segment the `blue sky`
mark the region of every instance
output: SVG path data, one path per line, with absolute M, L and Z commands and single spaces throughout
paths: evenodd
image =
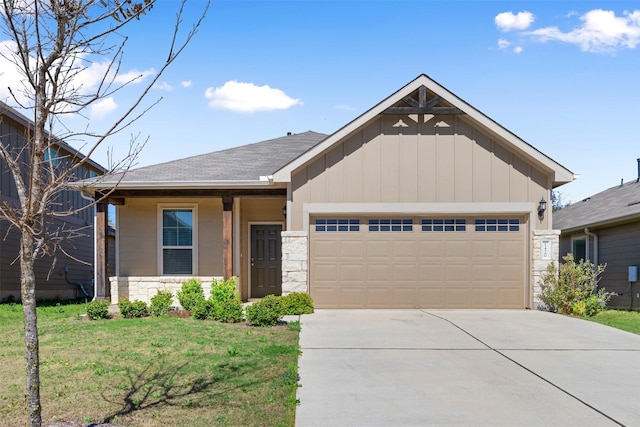
M 274 1 L 214 0 L 197 36 L 151 92 L 147 104 L 160 97 L 164 99 L 125 133 L 114 136 L 109 142 L 116 156 L 122 155 L 132 132 L 150 138 L 140 157 L 138 167 L 309 130 L 332 133 L 419 75 L 424 73 L 550 157 L 580 176 L 579 180 L 558 189 L 566 199 L 576 201 L 637 176 L 636 158 L 640 157 L 640 4 L 636 1 L 433 1 Z M 149 76 L 164 58 L 179 1 L 159 0 L 151 12 L 126 30 L 128 41 L 121 73 L 138 72 Z M 136 87 L 117 94 L 92 113 L 90 125 L 99 128 L 110 123 L 135 91 Z M 186 24 L 197 16 L 205 2 L 193 0 L 187 5 Z M 93 158 L 106 165 L 106 145 Z M 85 126 L 79 119 L 67 121 L 69 126 Z M 5 68 L 2 80 L 11 80 Z M 0 100 L 7 96 L 0 88 Z

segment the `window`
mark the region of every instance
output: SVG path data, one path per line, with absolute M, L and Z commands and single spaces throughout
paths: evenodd
M 572 253 L 575 261 L 578 262 L 581 260 L 588 260 L 587 249 L 587 242 L 586 235 L 582 237 L 572 237 Z
M 196 265 L 194 252 L 196 236 L 195 221 L 195 208 L 169 208 L 165 207 L 160 209 L 161 217 L 160 222 L 161 234 L 161 243 L 160 264 L 162 268 L 161 274 L 167 275 L 196 274 L 194 266 Z
M 50 162 L 51 165 L 55 167 L 59 165 L 60 158 L 56 149 L 51 147 L 45 149 L 45 161 Z
M 359 232 L 359 219 L 316 219 L 315 222 L 316 232 Z
M 369 219 L 369 232 L 409 232 L 413 231 L 413 220 L 409 218 L 410 219 Z
M 439 231 L 452 232 L 462 232 L 466 231 L 466 219 L 422 219 L 422 232 L 435 232 Z
M 475 232 L 519 232 L 519 219 L 475 219 Z

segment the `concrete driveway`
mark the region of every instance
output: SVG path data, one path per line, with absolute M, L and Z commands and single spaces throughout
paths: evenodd
M 302 316 L 299 401 L 296 417 L 296 426 L 415 426 L 434 425 L 571 426 L 640 425 L 640 336 L 586 321 L 539 311 L 511 310 L 318 310 L 315 314 Z

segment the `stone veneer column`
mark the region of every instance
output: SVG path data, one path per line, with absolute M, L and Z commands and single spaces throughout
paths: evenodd
M 542 276 L 546 271 L 548 265 L 553 262 L 557 264 L 559 260 L 559 240 L 560 230 L 534 230 L 532 236 L 532 251 L 531 258 L 532 274 L 531 278 L 532 282 L 533 298 L 533 308 L 540 308 L 544 304 L 539 300 L 539 295 L 541 291 L 541 284 Z
M 303 231 L 283 231 L 281 235 L 282 237 L 282 295 L 286 295 L 293 292 L 299 292 L 308 293 L 308 233 Z

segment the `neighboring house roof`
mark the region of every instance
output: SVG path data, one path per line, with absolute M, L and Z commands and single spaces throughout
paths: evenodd
M 79 159 L 87 159 L 85 164 L 91 166 L 103 174 L 107 169 L 91 159 L 86 157 L 83 153 L 61 140 L 53 136 L 53 140 L 58 147 L 60 149 Z M 33 129 L 34 123 L 25 116 L 6 104 L 0 101 L 0 116 L 5 116 L 25 127 L 29 129 Z
M 289 182 L 293 172 L 324 153 L 347 136 L 377 117 L 385 110 L 393 106 L 423 86 L 436 95 L 441 97 L 446 104 L 459 109 L 490 132 L 511 144 L 515 150 L 534 164 L 539 165 L 542 169 L 552 173 L 554 187 L 570 182 L 575 178 L 574 174 L 564 167 L 539 151 L 473 107 L 469 104 L 434 81 L 423 73 L 414 80 L 345 126 L 330 136 L 320 144 L 297 158 L 280 170 L 274 173 L 274 180 L 278 182 Z
M 586 227 L 593 227 L 633 220 L 640 220 L 640 183 L 635 180 L 608 189 L 553 213 L 553 228 L 568 232 L 580 230 Z
M 124 173 L 98 178 L 88 186 L 96 189 L 117 187 L 142 189 L 147 188 L 195 188 L 211 186 L 268 184 L 273 173 L 323 140 L 327 135 L 311 131 L 295 134 L 242 146 L 131 170 Z

